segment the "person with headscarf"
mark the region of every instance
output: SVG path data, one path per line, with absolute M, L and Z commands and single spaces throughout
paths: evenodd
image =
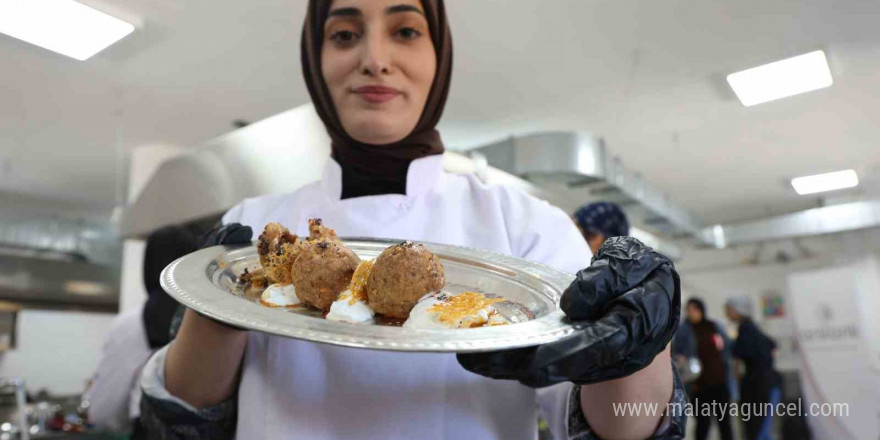
M 610 237 L 629 236 L 629 223 L 625 214 L 619 206 L 610 202 L 599 202 L 584 205 L 575 212 L 573 216 L 577 225 L 584 237 L 593 253 L 597 253 L 602 244 Z
M 148 297 L 143 305 L 116 318 L 103 348 L 96 372 L 85 397 L 89 402 L 89 422 L 101 430 L 120 433 L 137 433 L 139 429 L 140 403 L 141 394 L 138 380 L 142 369 L 151 355 L 170 341 L 171 320 L 180 305 L 160 287 L 160 273 L 168 264 L 192 251 L 196 244 L 195 238 L 185 227 L 169 226 L 151 233 L 146 242 L 143 267 L 143 281 Z
M 733 435 L 729 415 L 719 412 L 708 414 L 700 409 L 707 406 L 716 408 L 721 404 L 725 409 L 736 394 L 735 380 L 733 376 L 731 357 L 732 345 L 723 326 L 708 318 L 704 302 L 698 298 L 690 298 L 686 305 L 686 322 L 680 327 L 679 332 L 685 331 L 691 333 L 695 341 L 696 354 L 701 366 L 700 372 L 690 385 L 689 394 L 694 404 L 694 413 L 697 423 L 695 436 L 697 440 L 706 440 L 713 420 L 718 424 L 721 440 L 733 440 Z
M 465 354 L 383 352 L 325 345 L 232 328 L 187 310 L 175 341 L 152 357 L 143 372 L 142 420 L 156 439 L 458 439 L 462 438 L 533 439 L 537 437 L 537 406 L 558 438 L 681 438 L 684 426 L 681 415 L 664 416 L 667 402 L 684 404 L 684 391 L 673 373 L 667 345 L 679 322 L 680 284 L 671 261 L 634 240 L 610 240 L 597 254 L 593 266 L 581 271 L 592 254 L 565 212 L 513 188 L 486 185 L 475 177 L 443 172 L 443 144 L 437 126 L 451 86 L 452 42 L 443 0 L 310 0 L 302 35 L 301 62 L 308 91 L 331 139 L 331 154 L 320 180 L 289 194 L 264 196 L 246 200 L 229 210 L 207 244 L 249 244 L 253 229 L 260 230 L 269 222 L 280 222 L 296 233 L 306 236 L 308 218 L 319 218 L 345 235 L 443 243 L 483 249 L 531 260 L 579 274 L 562 298 L 561 308 L 578 325 L 572 336 L 553 343 L 509 351 Z M 616 401 L 660 405 L 659 413 L 614 415 Z
M 774 351 L 776 347 L 775 341 L 762 332 L 751 318 L 752 310 L 752 302 L 747 295 L 729 298 L 725 305 L 727 318 L 738 325 L 737 337 L 733 347 L 732 355 L 744 364 L 745 371 L 740 380 L 740 396 L 741 404 L 749 405 L 751 416 L 744 423 L 747 440 L 771 440 L 772 413 L 767 411 L 767 405 L 777 406 L 781 399 L 781 378 L 774 368 Z

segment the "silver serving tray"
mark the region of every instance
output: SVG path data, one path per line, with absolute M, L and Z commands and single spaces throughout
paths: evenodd
M 287 337 L 342 346 L 380 350 L 422 352 L 477 352 L 508 349 L 541 344 L 564 338 L 574 332 L 558 306 L 562 293 L 574 279 L 573 275 L 533 262 L 480 250 L 456 246 L 422 243 L 438 256 L 444 266 L 447 283 L 445 290 L 453 293 L 472 291 L 504 297 L 513 303 L 498 309 L 501 313 L 518 322 L 510 325 L 468 329 L 432 330 L 412 329 L 386 325 L 356 324 L 328 321 L 322 318 L 319 312 L 303 308 L 285 309 L 270 308 L 260 305 L 252 293 L 246 293 L 236 279 L 246 268 L 252 270 L 260 267 L 256 246 L 235 247 L 217 246 L 200 250 L 178 259 L 164 269 L 161 278 L 162 288 L 182 304 L 218 321 L 241 328 Z M 401 241 L 358 238 L 343 238 L 344 243 L 362 259 L 376 258 L 384 249 Z

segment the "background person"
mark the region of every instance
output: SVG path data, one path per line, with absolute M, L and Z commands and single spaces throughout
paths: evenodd
M 761 331 L 751 318 L 752 306 L 750 298 L 742 296 L 729 299 L 725 306 L 727 317 L 738 325 L 737 337 L 732 350 L 733 356 L 744 364 L 745 371 L 740 381 L 740 389 L 741 403 L 749 405 L 752 414 L 759 412 L 759 416 L 752 415 L 749 420 L 744 421 L 747 440 L 771 440 L 772 422 L 772 412 L 768 415 L 764 415 L 767 411 L 762 405 L 769 403 L 775 406 L 781 400 L 781 378 L 774 368 L 773 352 L 777 344 Z
M 694 410 L 696 421 L 696 440 L 705 440 L 708 436 L 713 419 L 717 423 L 722 440 L 732 440 L 733 438 L 729 415 L 720 413 L 706 415 L 699 409 L 707 404 L 717 409 L 721 404 L 726 409 L 735 391 L 735 383 L 732 375 L 731 354 L 731 343 L 723 327 L 707 317 L 703 301 L 697 298 L 691 298 L 686 305 L 686 323 L 681 324 L 692 334 L 695 341 L 696 353 L 701 365 L 701 372 L 690 385 L 689 394 L 694 405 Z
M 610 202 L 598 202 L 584 205 L 575 212 L 573 216 L 578 227 L 593 253 L 597 253 L 602 244 L 609 238 L 628 236 L 630 227 L 626 215 L 618 205 Z

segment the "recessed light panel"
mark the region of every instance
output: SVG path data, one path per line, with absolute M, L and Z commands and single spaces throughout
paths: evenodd
M 81 61 L 89 58 L 134 31 L 133 25 L 92 8 L 71 0 L 0 0 L 0 32 L 10 36 Z
M 859 184 L 858 175 L 854 170 L 845 170 L 836 172 L 822 174 L 795 178 L 791 182 L 796 192 L 800 195 L 812 194 L 854 187 Z
M 744 106 L 750 106 L 832 86 L 833 81 L 824 51 L 815 51 L 805 54 L 728 75 L 727 79 L 730 85 Z

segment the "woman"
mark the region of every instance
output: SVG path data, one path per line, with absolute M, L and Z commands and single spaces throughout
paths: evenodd
M 751 319 L 752 306 L 749 297 L 733 297 L 726 302 L 725 309 L 728 319 L 738 324 L 737 338 L 733 346 L 732 354 L 745 365 L 745 372 L 741 379 L 740 388 L 741 402 L 750 406 L 752 416 L 745 421 L 746 439 L 751 440 L 771 440 L 772 411 L 768 411 L 768 404 L 774 408 L 781 400 L 781 378 L 774 368 L 773 352 L 777 344 L 762 332 Z
M 728 415 L 717 410 L 713 415 L 705 413 L 699 410 L 706 406 L 727 408 L 736 390 L 730 364 L 731 344 L 723 327 L 707 317 L 705 305 L 701 299 L 691 297 L 686 304 L 687 323 L 683 323 L 679 330 L 689 327 L 695 340 L 696 354 L 701 366 L 701 371 L 688 391 L 693 402 L 696 421 L 696 440 L 705 440 L 708 436 L 712 420 L 718 424 L 721 440 L 733 440 L 733 435 Z
M 666 346 L 677 324 L 679 291 L 672 263 L 635 242 L 611 244 L 593 272 L 583 271 L 564 305 L 583 330 L 560 344 L 482 355 L 410 354 L 356 350 L 239 331 L 221 325 L 188 311 L 175 342 L 152 358 L 144 373 L 144 410 L 158 438 L 231 438 L 246 439 L 301 438 L 317 439 L 470 438 L 534 439 L 536 435 L 536 402 L 559 436 L 645 438 L 655 434 L 673 438 L 681 431 L 680 418 L 663 418 L 659 415 L 614 417 L 611 401 L 665 404 L 684 399 L 680 392 L 673 393 L 673 375 Z M 591 254 L 568 217 L 558 209 L 512 189 L 485 186 L 474 178 L 447 174 L 442 171 L 443 144 L 435 128 L 443 109 L 451 80 L 452 45 L 442 0 L 314 0 L 310 1 L 302 41 L 302 68 L 314 104 L 332 139 L 332 160 L 327 163 L 321 181 L 287 195 L 262 197 L 245 201 L 224 215 L 225 228 L 214 235 L 216 243 L 230 243 L 229 237 L 250 238 L 246 228 L 262 229 L 267 222 L 279 222 L 302 234 L 308 218 L 319 217 L 345 235 L 404 239 L 472 246 L 526 258 L 575 272 Z M 538 391 L 512 381 L 491 380 L 466 370 L 492 377 L 514 379 L 533 386 L 558 384 Z M 600 283 L 590 294 L 579 294 Z

